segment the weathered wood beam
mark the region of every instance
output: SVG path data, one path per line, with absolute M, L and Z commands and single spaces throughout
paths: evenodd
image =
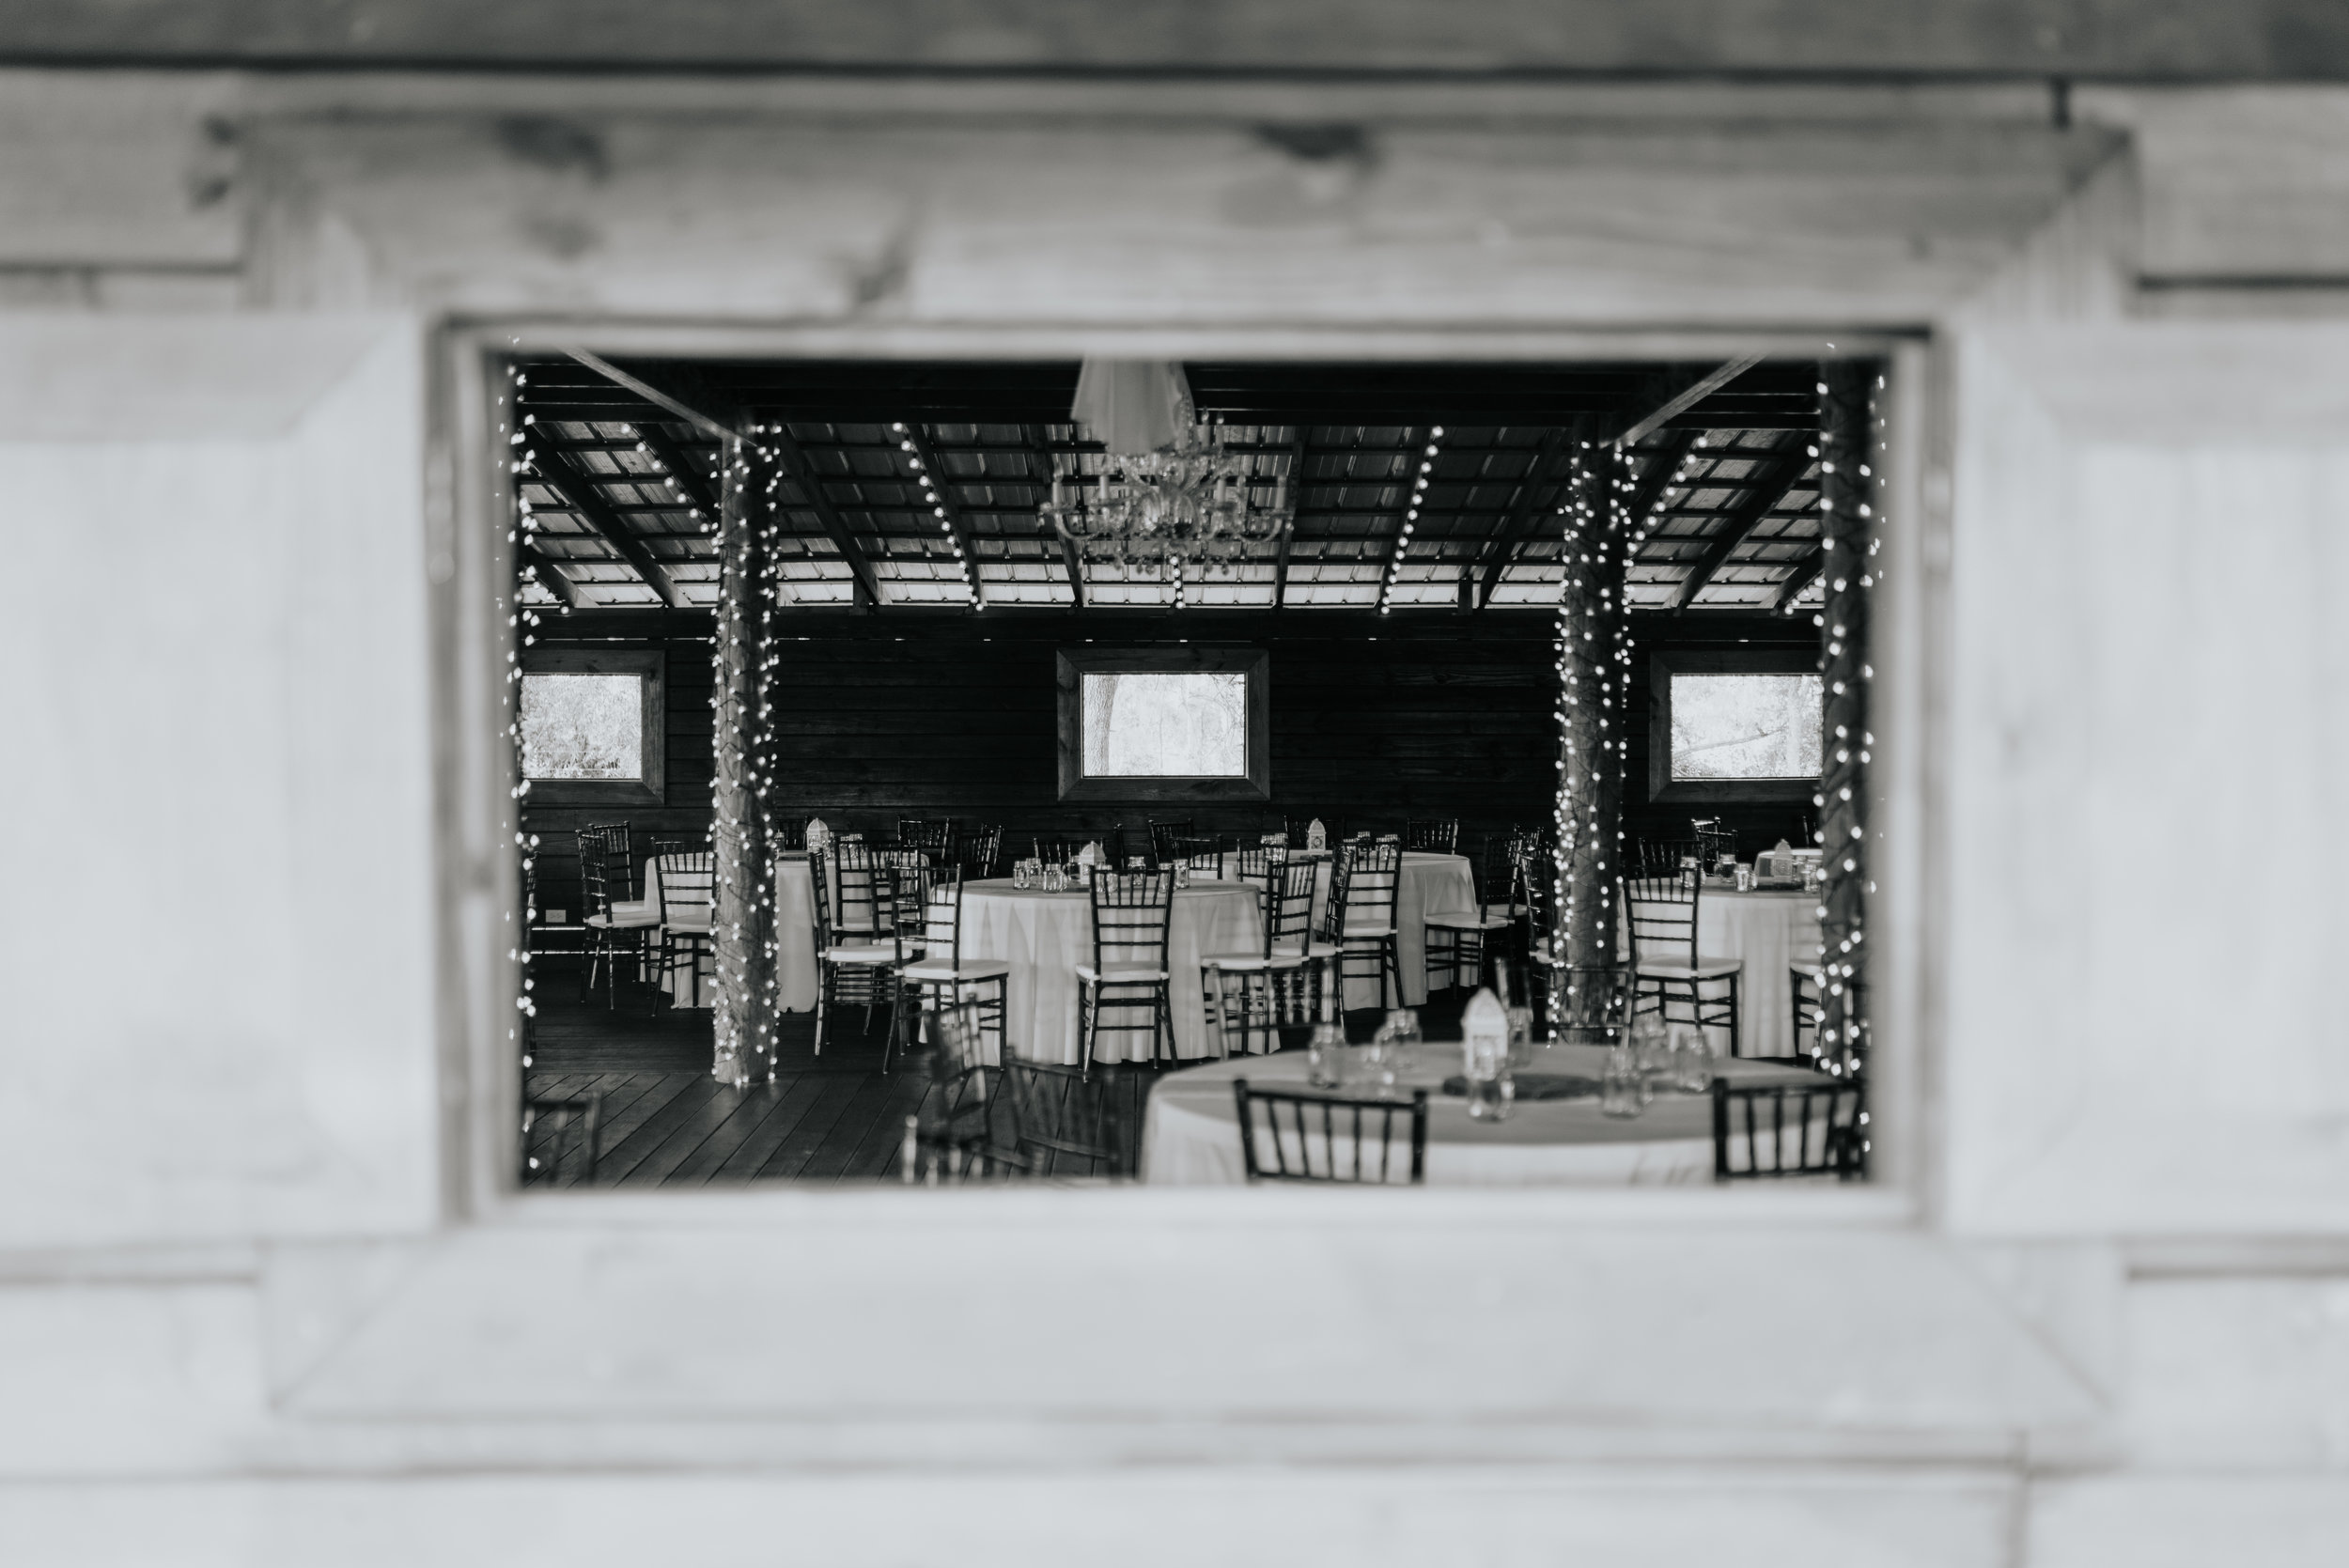
M 984 607 L 984 583 L 980 574 L 976 541 L 953 489 L 953 479 L 921 424 L 905 420 L 898 434 L 910 445 L 919 472 L 930 477 L 929 492 L 936 497 L 935 508 L 945 513 L 946 531 L 956 544 L 968 587 L 970 608 L 975 611 Z
M 1295 427 L 1295 433 L 1289 448 L 1291 460 L 1289 483 L 1295 492 L 1291 525 L 1282 533 L 1276 550 L 1271 609 L 1277 612 L 1284 607 L 1286 584 L 1296 518 L 1303 516 L 1305 505 L 1304 489 L 1307 472 L 1309 426 L 1300 422 Z
M 566 509 L 579 517 L 672 608 L 688 608 L 691 601 L 646 546 L 598 492 L 594 479 L 572 468 L 546 434 L 532 426 L 524 431 L 529 440 L 524 455 L 543 484 L 554 492 Z
M 709 407 L 697 407 L 682 394 L 629 372 L 586 350 L 569 349 L 569 357 L 611 381 L 653 403 L 722 442 L 741 439 L 744 433 L 738 427 L 739 412 L 723 407 L 705 393 L 699 400 Z
M 641 448 L 663 467 L 687 503 L 714 524 L 719 515 L 721 505 L 710 476 L 703 474 L 682 448 L 661 432 L 645 424 L 636 426 Z M 724 446 L 721 443 L 721 464 Z
M 1046 439 L 1039 426 L 1021 426 L 1026 450 L 1036 470 L 1036 483 L 1049 498 L 1054 474 L 1052 454 L 1056 450 L 1074 450 L 1066 443 L 1057 446 Z M 1081 611 L 1089 605 L 1088 590 L 1081 550 L 1070 539 L 1055 536 L 1072 596 L 1072 608 Z
M 1758 354 L 1734 359 L 1701 377 L 1629 426 L 1616 438 L 1617 444 L 1627 448 L 1719 391 L 1763 361 L 1764 356 Z
M 817 515 L 821 528 L 850 570 L 854 586 L 853 599 L 862 609 L 876 610 L 881 602 L 879 584 L 872 565 L 823 488 L 821 478 L 786 426 L 779 422 L 766 427 L 753 439 L 771 448 L 780 459 L 780 470 L 799 488 Z
M 1772 613 L 1791 613 L 1798 598 L 1820 574 L 1825 559 L 1823 552 L 1815 547 L 1810 553 L 1797 560 L 1789 576 L 1781 582 L 1776 596 L 1769 606 Z
M 1774 458 L 1742 482 L 1749 488 L 1747 496 L 1705 542 L 1705 550 L 1678 585 L 1665 608 L 1676 612 L 1687 608 L 1759 523 L 1800 481 L 1811 466 L 1807 442 L 1798 434 L 1789 445 L 1779 448 Z
M 1525 476 L 1509 507 L 1498 522 L 1480 557 L 1482 564 L 1481 579 L 1474 589 L 1477 608 L 1489 606 L 1495 589 L 1507 569 L 1517 560 L 1532 536 L 1537 493 L 1548 481 L 1558 454 L 1566 447 L 1569 433 L 1562 427 L 1548 431 L 1536 448 Z
M 537 582 L 568 608 L 577 610 L 586 603 L 578 586 L 561 571 L 553 560 L 525 543 L 520 550 L 520 561 Z

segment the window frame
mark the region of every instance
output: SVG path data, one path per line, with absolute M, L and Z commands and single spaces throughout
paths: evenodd
M 551 675 L 632 675 L 640 677 L 644 741 L 639 777 L 634 781 L 528 779 L 530 799 L 537 804 L 559 806 L 620 805 L 661 807 L 666 804 L 665 650 L 655 649 L 541 648 L 525 648 L 520 668 L 522 677 Z M 518 688 L 515 707 L 518 725 L 521 698 Z
M 1064 802 L 1180 802 L 1268 801 L 1270 798 L 1268 650 L 1256 645 L 1179 644 L 1174 647 L 1066 647 L 1056 650 L 1058 799 Z M 1237 776 L 1148 776 L 1086 777 L 1083 772 L 1081 681 L 1085 674 L 1201 674 L 1236 672 L 1246 676 L 1246 772 Z
M 1648 720 L 1649 795 L 1650 803 L 1768 803 L 1809 800 L 1818 793 L 1819 780 L 1815 775 L 1802 778 L 1723 781 L 1675 781 L 1672 775 L 1671 677 L 1675 675 L 1754 675 L 1817 674 L 1817 655 L 1805 649 L 1763 647 L 1733 650 L 1654 650 L 1650 651 Z

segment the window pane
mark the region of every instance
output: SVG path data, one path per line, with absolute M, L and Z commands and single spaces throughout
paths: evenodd
M 539 780 L 640 780 L 643 776 L 643 677 L 633 675 L 527 675 L 521 684 L 521 717 L 524 776 Z
M 1817 675 L 1672 675 L 1672 778 L 1677 781 L 1765 780 L 1817 778 L 1821 768 L 1822 681 Z
M 1247 676 L 1241 673 L 1087 674 L 1081 675 L 1083 774 L 1088 777 L 1245 777 L 1247 772 Z

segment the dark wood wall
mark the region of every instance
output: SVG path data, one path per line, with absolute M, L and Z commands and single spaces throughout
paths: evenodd
M 818 815 L 833 828 L 889 830 L 899 815 L 947 815 L 1005 825 L 1007 846 L 1023 849 L 1036 834 L 1098 833 L 1155 818 L 1191 817 L 1203 831 L 1251 833 L 1277 826 L 1283 817 L 1321 815 L 1332 829 L 1399 829 L 1408 815 L 1459 816 L 1466 838 L 1549 819 L 1553 749 L 1548 616 L 1382 617 L 1343 613 L 1094 613 L 1078 614 L 807 615 L 803 641 L 784 644 L 786 668 L 794 673 L 781 717 L 789 740 L 782 784 L 797 815 Z M 1090 639 L 1096 648 L 1223 642 L 1268 650 L 1272 798 L 1268 802 L 1180 805 L 1058 803 L 1054 653 Z
M 1807 844 L 1806 824 L 1815 815 L 1808 800 L 1657 804 L 1650 798 L 1651 737 L 1649 732 L 1650 673 L 1648 655 L 1657 650 L 1735 654 L 1738 649 L 1782 650 L 1793 646 L 1815 656 L 1819 634 L 1807 612 L 1793 616 L 1707 612 L 1679 615 L 1636 612 L 1632 617 L 1634 657 L 1628 699 L 1627 768 L 1624 810 L 1626 839 L 1689 839 L 1694 817 L 1719 817 L 1736 835 L 1736 853 L 1747 860 L 1783 838 L 1796 846 Z
M 1007 846 L 1024 851 L 1036 834 L 1103 833 L 1115 825 L 1187 815 L 1207 831 L 1255 833 L 1292 816 L 1322 815 L 1331 829 L 1398 829 L 1408 815 L 1459 816 L 1468 846 L 1512 825 L 1550 823 L 1556 742 L 1550 616 L 1528 613 L 1380 616 L 1337 612 L 1155 613 L 1099 611 L 1083 613 L 804 613 L 784 648 L 785 816 L 819 816 L 835 829 L 890 831 L 900 815 L 941 815 L 1005 825 Z M 1273 799 L 1264 805 L 1062 805 L 1057 801 L 1054 650 L 1091 640 L 1098 647 L 1221 641 L 1269 650 Z M 593 612 L 549 619 L 542 645 L 661 646 L 667 653 L 667 788 L 662 807 L 532 807 L 525 829 L 541 836 L 541 902 L 576 911 L 580 903 L 571 832 L 585 822 L 629 821 L 642 854 L 655 836 L 700 837 L 711 825 L 710 617 L 692 612 Z M 1625 831 L 1628 838 L 1688 838 L 1693 816 L 1725 817 L 1747 857 L 1783 837 L 1801 844 L 1808 802 L 1658 806 L 1648 800 L 1648 651 L 1816 647 L 1808 615 L 1634 614 L 1635 658 L 1626 708 L 1628 746 Z
M 577 923 L 583 914 L 574 835 L 579 828 L 591 823 L 626 822 L 631 827 L 637 859 L 648 854 L 653 838 L 705 839 L 712 823 L 711 786 L 713 768 L 711 616 L 692 613 L 591 612 L 547 618 L 535 646 L 549 648 L 659 648 L 665 654 L 665 784 L 663 804 L 529 806 L 521 815 L 523 831 L 540 837 L 537 869 L 540 906 L 566 910 L 568 922 Z

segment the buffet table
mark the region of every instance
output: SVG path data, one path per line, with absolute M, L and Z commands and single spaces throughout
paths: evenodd
M 1705 1095 L 1661 1092 L 1639 1118 L 1618 1119 L 1603 1115 L 1596 1097 L 1517 1103 L 1503 1123 L 1472 1121 L 1463 1099 L 1441 1094 L 1441 1081 L 1462 1070 L 1458 1043 L 1427 1042 L 1417 1048 L 1416 1063 L 1402 1078 L 1403 1098 L 1415 1086 L 1431 1090 L 1425 1180 L 1433 1186 L 1632 1186 L 1710 1182 L 1714 1171 L 1710 1099 Z M 1293 1051 L 1219 1062 L 1165 1075 L 1150 1094 L 1143 1126 L 1141 1174 L 1143 1181 L 1162 1185 L 1233 1185 L 1246 1180 L 1232 1080 L 1244 1077 L 1256 1086 L 1290 1091 L 1307 1089 L 1307 1054 Z M 1557 1046 L 1539 1050 L 1530 1073 L 1601 1076 L 1607 1052 L 1598 1047 Z M 1750 1061 L 1723 1061 L 1719 1075 L 1733 1085 L 1819 1082 L 1810 1069 Z M 1396 1138 L 1408 1136 L 1399 1120 Z
M 1074 1065 L 1081 1061 L 1077 966 L 1093 961 L 1091 899 L 1085 891 L 1049 893 L 1039 887 L 1019 888 L 1008 878 L 969 881 L 962 893 L 962 956 L 1008 961 L 1005 1032 L 1015 1049 L 1034 1060 Z M 1205 1058 L 1215 1048 L 1204 1019 L 1200 955 L 1262 948 L 1260 890 L 1253 884 L 1201 878 L 1174 894 L 1169 931 L 1170 1004 L 1174 1055 L 1188 1059 Z M 1114 1029 L 1103 1026 L 1096 1046 L 1097 1062 L 1148 1061 L 1152 1036 L 1147 1029 Z

